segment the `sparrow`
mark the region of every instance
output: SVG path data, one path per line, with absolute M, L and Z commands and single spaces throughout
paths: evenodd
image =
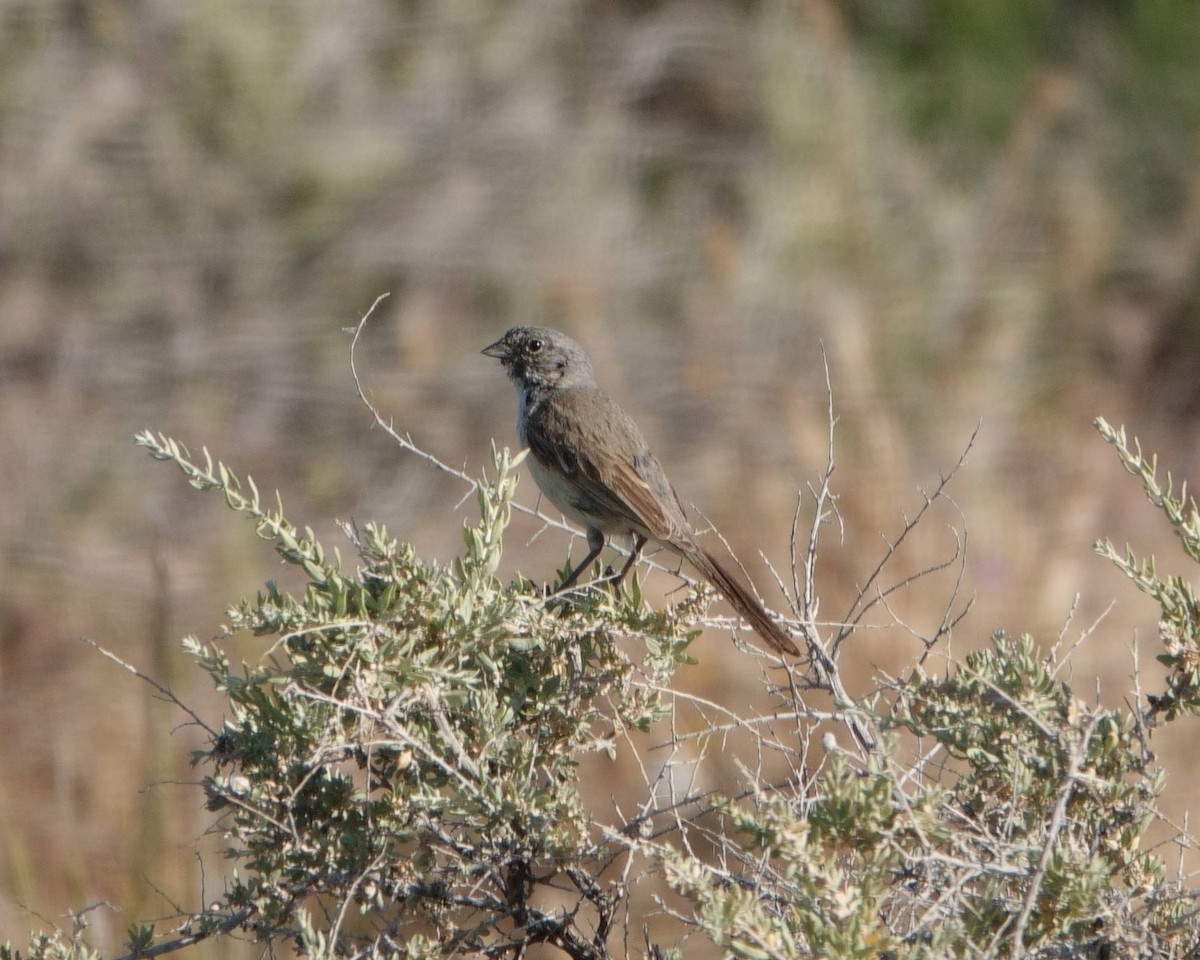
M 585 529 L 590 552 L 559 587 L 569 588 L 600 554 L 610 536 L 629 535 L 634 547 L 620 571 L 610 578 L 618 586 L 649 541 L 656 542 L 687 560 L 715 587 L 775 652 L 797 658 L 801 653 L 789 635 L 747 588 L 700 542 L 673 487 L 635 422 L 598 386 L 591 361 L 583 348 L 567 335 L 546 327 L 515 327 L 481 352 L 500 361 L 519 390 L 517 429 L 521 444 L 529 450 L 527 462 L 538 487 L 564 516 Z

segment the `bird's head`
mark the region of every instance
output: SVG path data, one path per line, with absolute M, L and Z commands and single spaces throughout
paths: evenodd
M 594 372 L 588 355 L 577 342 L 559 331 L 543 327 L 516 327 L 507 331 L 500 339 L 482 350 L 483 354 L 500 360 L 511 378 L 522 385 L 559 388 L 594 385 Z

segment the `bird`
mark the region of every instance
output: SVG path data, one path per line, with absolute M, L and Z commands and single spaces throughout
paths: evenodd
M 548 327 L 516 326 L 480 352 L 501 362 L 519 391 L 517 426 L 520 443 L 529 450 L 527 463 L 538 487 L 565 517 L 585 529 L 589 552 L 558 588 L 567 590 L 601 553 L 609 536 L 631 535 L 634 546 L 622 568 L 609 579 L 618 587 L 648 541 L 656 542 L 687 560 L 712 584 L 777 654 L 798 657 L 800 652 L 792 638 L 745 586 L 702 544 L 662 466 L 633 419 L 598 386 L 590 358 L 582 346 L 566 334 Z

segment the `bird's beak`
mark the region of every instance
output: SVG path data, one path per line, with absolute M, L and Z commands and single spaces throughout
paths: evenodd
M 482 354 L 502 361 L 506 361 L 510 359 L 510 352 L 503 338 L 486 347 L 481 352 Z

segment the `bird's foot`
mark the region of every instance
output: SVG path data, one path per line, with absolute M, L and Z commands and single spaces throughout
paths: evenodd
M 602 582 L 606 584 L 613 593 L 615 597 L 620 598 L 623 592 L 620 576 L 618 572 L 614 570 L 612 566 L 607 565 L 601 577 Z

